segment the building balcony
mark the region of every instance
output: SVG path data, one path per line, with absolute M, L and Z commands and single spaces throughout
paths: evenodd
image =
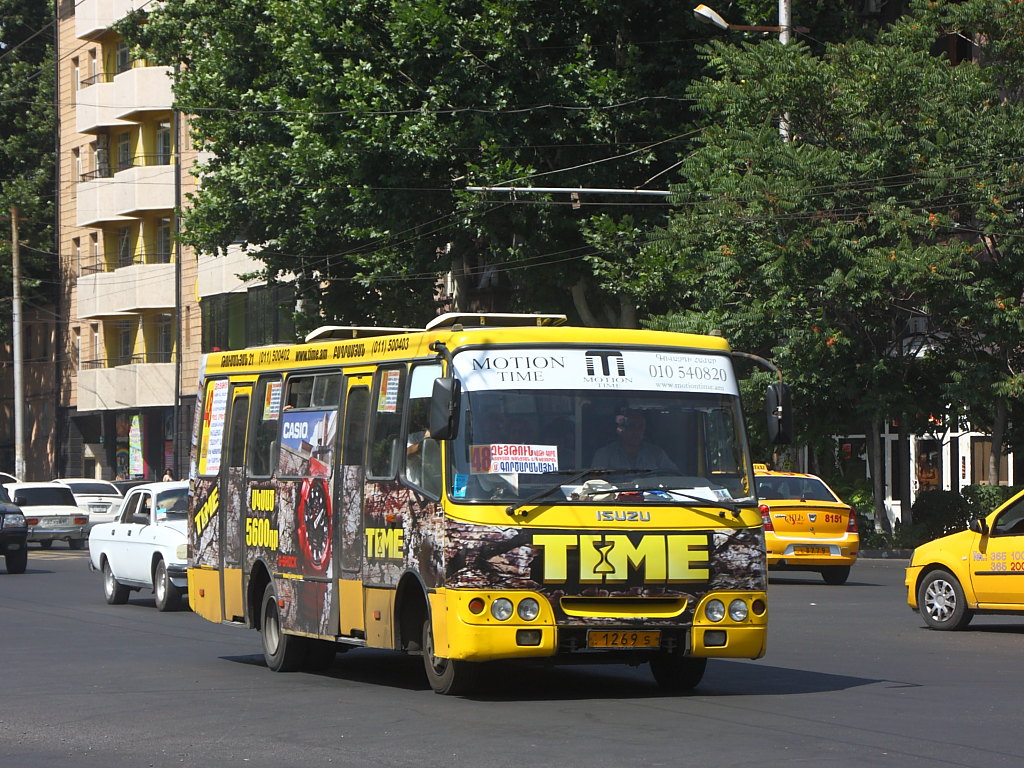
M 127 121 L 138 121 L 146 112 L 169 112 L 172 107 L 173 99 L 170 74 L 173 70 L 169 67 L 154 66 L 150 67 L 134 67 L 117 74 L 113 79 L 113 92 L 112 97 L 116 118 Z
M 175 166 L 168 164 L 134 166 L 109 175 L 95 172 L 84 175 L 77 188 L 77 214 L 76 225 L 82 227 L 99 226 L 105 223 L 134 220 L 146 212 L 172 210 L 175 206 Z
M 91 361 L 79 370 L 77 378 L 77 411 L 116 410 L 175 405 L 175 363 L 170 361 L 170 355 L 160 354 L 148 356 L 133 356 L 124 360 L 111 360 Z M 145 362 L 144 359 L 156 359 L 162 362 Z
M 78 318 L 83 319 L 108 317 L 126 313 L 134 313 L 150 309 L 172 309 L 176 306 L 175 297 L 175 263 L 133 263 L 126 266 L 121 266 L 111 271 L 93 271 L 78 278 L 77 285 Z
M 254 286 L 266 284 L 262 280 L 250 281 L 242 281 L 237 275 L 259 272 L 266 265 L 242 251 L 238 245 L 230 245 L 224 255 L 216 256 L 200 254 L 198 258 L 197 291 L 200 298 L 223 294 L 240 292 Z
M 76 93 L 76 131 L 83 134 L 96 134 L 114 127 L 131 125 L 132 122 L 117 118 L 118 113 L 126 111 L 118 98 L 125 98 L 119 94 L 119 84 L 107 75 L 100 74 L 83 81 L 82 85 Z
M 153 5 L 147 0 L 78 0 L 75 9 L 75 33 L 77 38 L 86 39 L 96 37 L 113 26 L 113 24 L 135 9 Z

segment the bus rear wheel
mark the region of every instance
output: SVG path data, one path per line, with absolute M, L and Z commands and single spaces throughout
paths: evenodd
M 691 690 L 701 682 L 706 669 L 707 659 L 690 657 L 677 652 L 662 651 L 651 657 L 650 662 L 651 670 L 656 682 L 662 690 L 672 693 L 681 693 Z
M 427 679 L 435 693 L 446 695 L 458 695 L 468 693 L 476 687 L 479 677 L 479 664 L 471 662 L 443 658 L 435 655 L 433 636 L 430 618 L 428 616 L 423 624 L 422 637 L 422 653 Z
M 287 634 L 282 630 L 279 608 L 273 585 L 269 583 L 265 590 L 262 603 L 260 631 L 264 655 L 268 668 L 275 672 L 292 672 L 300 668 L 304 662 L 306 647 L 305 638 Z

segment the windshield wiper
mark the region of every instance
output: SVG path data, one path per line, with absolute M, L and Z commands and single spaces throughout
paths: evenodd
M 638 487 L 629 488 L 617 487 L 609 492 L 641 493 L 658 491 L 682 497 L 691 501 L 700 502 L 700 504 L 726 510 L 732 512 L 734 516 L 739 517 L 738 506 L 735 502 L 728 502 L 720 500 L 715 500 L 682 491 L 660 483 L 657 487 Z
M 546 475 L 573 475 L 567 479 L 559 481 L 555 486 L 547 487 L 525 499 L 508 506 L 505 511 L 510 516 L 514 516 L 519 508 L 533 503 L 547 496 L 565 485 L 571 485 L 585 477 L 621 473 L 649 474 L 655 470 L 647 469 L 611 469 L 590 468 L 579 471 L 571 470 L 554 470 L 542 473 Z

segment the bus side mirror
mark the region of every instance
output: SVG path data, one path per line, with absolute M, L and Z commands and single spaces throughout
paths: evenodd
M 460 383 L 453 377 L 441 377 L 434 380 L 430 406 L 429 425 L 430 437 L 439 440 L 449 440 L 456 436 L 458 424 L 457 420 L 459 409 L 460 391 Z
M 766 389 L 766 408 L 767 428 L 769 441 L 774 444 L 787 444 L 793 442 L 793 420 L 790 393 L 788 385 L 782 382 L 774 382 Z

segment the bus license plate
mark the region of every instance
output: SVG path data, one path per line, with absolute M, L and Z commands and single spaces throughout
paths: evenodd
M 593 648 L 658 648 L 660 644 L 660 631 L 621 631 L 590 630 L 588 634 L 588 647 Z
M 794 549 L 794 554 L 801 555 L 830 555 L 830 548 L 827 546 L 796 546 Z

